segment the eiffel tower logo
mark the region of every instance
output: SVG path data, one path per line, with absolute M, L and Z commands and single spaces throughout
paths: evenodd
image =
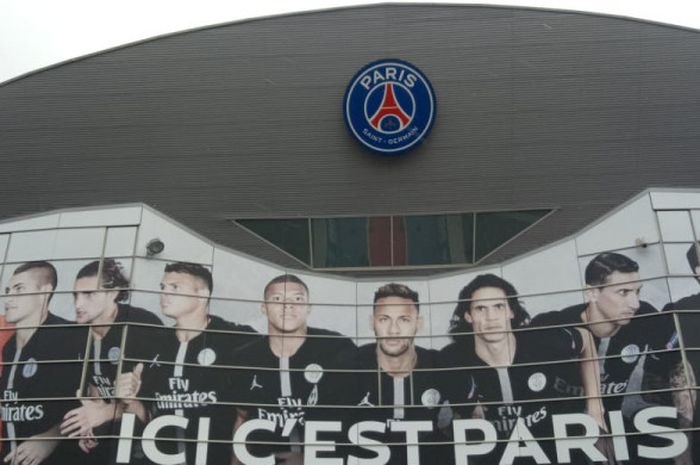
M 383 132 L 395 132 L 404 129 L 410 123 L 412 119 L 402 107 L 398 103 L 395 96 L 393 83 L 387 83 L 384 87 L 385 89 L 382 103 L 374 114 L 369 120 L 370 124 L 377 130 Z M 394 117 L 385 121 L 386 117 Z

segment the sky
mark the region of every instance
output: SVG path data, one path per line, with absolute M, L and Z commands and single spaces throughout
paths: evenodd
M 0 0 L 0 83 L 4 82 L 42 68 L 78 57 L 149 38 L 204 26 L 287 13 L 375 3 L 370 1 L 302 0 L 293 1 L 265 0 L 245 1 L 223 0 L 122 0 L 118 1 L 92 0 Z M 700 3 L 696 0 L 567 0 L 492 1 L 484 0 L 473 2 L 442 0 L 442 4 L 487 4 L 551 8 L 602 13 L 649 20 L 692 28 L 700 30 Z M 426 3 L 404 1 L 400 3 Z

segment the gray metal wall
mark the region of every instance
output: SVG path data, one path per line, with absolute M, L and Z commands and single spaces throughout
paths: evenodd
M 1 217 L 9 217 L 64 207 L 144 201 L 219 243 L 285 265 L 295 265 L 292 260 L 228 222 L 227 218 L 406 213 L 544 208 L 557 208 L 558 212 L 490 258 L 493 263 L 570 234 L 646 187 L 698 187 L 700 176 L 700 32 L 622 19 L 564 12 L 470 6 L 379 5 L 257 20 L 180 34 L 123 48 L 52 68 L 0 87 Z M 427 74 L 437 93 L 439 114 L 429 139 L 421 147 L 403 158 L 380 157 L 364 151 L 348 134 L 342 119 L 342 97 L 349 79 L 368 61 L 388 57 L 409 60 Z

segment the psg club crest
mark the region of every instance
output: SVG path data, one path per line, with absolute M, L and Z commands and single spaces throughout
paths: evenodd
M 344 99 L 344 114 L 346 123 L 352 134 L 360 143 L 370 150 L 385 155 L 396 155 L 404 153 L 420 144 L 432 127 L 435 118 L 436 102 L 434 91 L 425 75 L 414 66 L 404 61 L 392 59 L 385 59 L 368 64 L 353 77 L 346 91 Z

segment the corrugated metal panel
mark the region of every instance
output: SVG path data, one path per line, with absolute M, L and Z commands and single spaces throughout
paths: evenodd
M 557 213 L 489 259 L 494 261 L 518 254 L 570 234 L 639 191 L 652 186 L 698 187 L 700 140 L 700 33 L 623 19 L 560 12 L 467 6 L 382 5 L 257 20 L 175 35 L 113 51 L 50 69 L 0 87 L 2 217 L 73 206 L 145 201 L 218 243 L 288 266 L 298 266 L 286 256 L 232 225 L 226 218 L 434 212 L 540 208 L 559 208 Z M 438 96 L 438 118 L 429 140 L 412 154 L 397 160 L 365 153 L 349 136 L 342 121 L 342 96 L 349 78 L 366 62 L 383 57 L 405 58 L 421 68 L 430 77 Z

